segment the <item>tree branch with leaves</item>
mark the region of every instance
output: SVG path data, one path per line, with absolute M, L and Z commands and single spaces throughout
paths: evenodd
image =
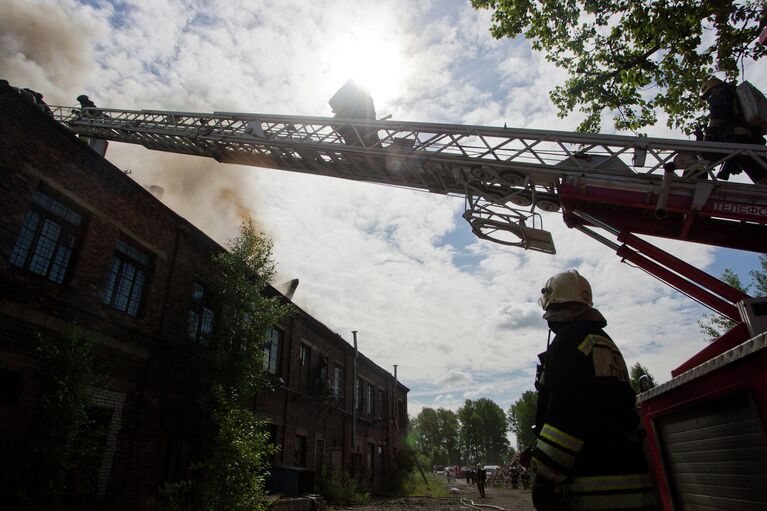
M 748 273 L 753 281 L 747 285 L 743 285 L 739 277 L 733 270 L 728 268 L 724 270 L 721 276 L 721 280 L 733 287 L 745 293 L 750 292 L 753 288 L 755 296 L 763 297 L 767 295 L 767 255 L 762 254 L 759 258 L 761 269 L 752 270 Z M 717 339 L 726 332 L 735 327 L 739 323 L 727 317 L 716 313 L 710 313 L 703 316 L 698 322 L 699 330 L 705 335 L 707 342 L 712 342 Z
M 197 450 L 200 454 L 198 461 L 194 463 L 193 479 L 164 487 L 164 509 L 188 509 L 253 510 L 266 508 L 264 497 L 269 455 L 275 452 L 261 421 L 256 418 L 251 407 L 253 397 L 266 387 L 266 379 L 263 367 L 264 346 L 267 340 L 267 331 L 292 311 L 292 306 L 276 296 L 268 296 L 267 289 L 275 274 L 271 241 L 256 230 L 252 222 L 246 222 L 224 252 L 213 257 L 221 273 L 216 286 L 222 306 L 222 314 L 210 346 L 210 369 L 204 377 L 207 392 L 202 401 L 201 415 L 206 433 Z
M 668 114 L 667 126 L 691 133 L 704 121 L 705 104 L 700 97 L 701 83 L 713 73 L 719 72 L 729 79 L 736 79 L 745 59 L 755 60 L 767 54 L 767 46 L 759 45 L 756 40 L 767 19 L 767 8 L 762 0 L 729 1 L 725 0 L 682 0 L 674 2 L 647 2 L 631 0 L 472 0 L 473 7 L 493 10 L 491 32 L 495 38 L 524 36 L 534 49 L 545 53 L 546 59 L 568 73 L 567 81 L 550 92 L 550 97 L 559 110 L 559 117 L 565 117 L 577 108 L 587 116 L 578 126 L 578 131 L 599 132 L 604 111 L 612 112 L 616 129 L 636 131 L 656 123 L 658 109 Z

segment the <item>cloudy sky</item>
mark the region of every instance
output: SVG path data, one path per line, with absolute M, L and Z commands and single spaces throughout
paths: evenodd
M 280 281 L 300 278 L 295 302 L 348 340 L 357 329 L 361 350 L 385 369 L 398 363 L 400 379 L 411 388 L 408 411 L 414 415 L 424 406 L 456 408 L 468 398 L 490 397 L 506 410 L 532 383 L 537 353 L 545 349 L 547 329 L 534 300 L 548 276 L 574 267 L 592 281 L 596 304 L 609 320 L 608 330 L 622 349 L 629 365 L 641 361 L 659 381 L 704 346 L 696 322 L 706 310 L 636 269 L 621 263 L 613 252 L 561 223 L 561 215 L 544 214 L 545 227 L 553 233 L 558 252 L 555 257 L 477 240 L 461 218 L 464 200 L 399 189 L 218 163 L 112 143 L 106 156 L 143 185 L 164 186 L 164 202 L 222 244 L 234 235 L 242 219 L 251 215 L 273 240 Z M 0 28 L 0 78 L 42 92 L 50 104 L 75 105 L 75 96 L 84 93 L 105 108 L 225 111 L 330 116 L 329 97 L 350 77 L 369 83 L 379 114 L 405 120 L 564 130 L 573 129 L 581 118 L 558 119 L 546 92 L 565 78 L 522 40 L 494 41 L 489 35 L 489 12 L 472 10 L 467 1 L 354 0 L 344 1 L 209 1 L 134 0 L 126 1 L 4 0 Z M 732 266 L 748 281 L 747 271 L 757 266 L 757 255 L 664 241 L 659 244 L 714 274 Z M 744 78 L 767 90 L 767 71 L 747 62 Z M 651 135 L 682 137 L 661 126 L 647 131 Z

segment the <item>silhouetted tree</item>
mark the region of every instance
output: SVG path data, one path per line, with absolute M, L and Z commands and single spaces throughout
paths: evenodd
M 549 95 L 563 117 L 578 107 L 586 116 L 578 127 L 579 131 L 599 132 L 603 111 L 613 111 L 615 128 L 633 130 L 657 124 L 657 109 L 668 114 L 667 126 L 691 132 L 702 123 L 706 106 L 700 96 L 701 83 L 714 72 L 719 72 L 729 79 L 737 79 L 743 61 L 756 60 L 767 54 L 767 47 L 756 42 L 764 23 L 767 10 L 764 0 L 722 1 L 680 0 L 671 2 L 592 0 L 472 0 L 473 7 L 493 10 L 491 33 L 496 38 L 524 36 L 535 50 L 545 52 L 546 59 L 567 72 L 568 78 L 563 86 L 556 86 Z
M 508 408 L 508 419 L 510 430 L 516 435 L 517 441 L 517 449 L 520 451 L 533 444 L 536 438 L 533 429 L 537 405 L 537 392 L 530 390 L 524 392 L 518 400 Z

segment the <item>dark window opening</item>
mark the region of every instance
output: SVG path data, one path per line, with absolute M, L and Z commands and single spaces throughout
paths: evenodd
M 192 302 L 188 316 L 187 325 L 187 337 L 200 344 L 208 345 L 212 334 L 215 315 L 209 304 L 210 299 L 207 287 L 197 282 L 193 282 Z
M 192 445 L 182 439 L 172 437 L 169 441 L 168 455 L 166 471 L 166 482 L 178 482 L 189 478 L 189 471 L 193 458 L 194 451 Z
M 306 463 L 307 437 L 303 435 L 297 435 L 296 438 L 295 444 L 294 461 L 294 465 L 300 467 L 305 467 Z
M 327 358 L 320 353 L 318 362 L 315 374 L 316 374 L 316 378 L 314 384 L 314 389 L 317 394 L 322 395 L 326 395 L 329 391 L 327 383 L 328 379 L 327 373 L 327 369 L 328 363 Z
M 0 404 L 11 404 L 18 403 L 20 399 L 22 387 L 22 372 L 1 368 L 0 369 Z
M 368 415 L 373 416 L 375 413 L 375 387 L 371 384 L 367 384 L 366 406 L 366 410 Z
M 325 464 L 324 459 L 325 446 L 324 439 L 315 439 L 315 454 L 314 467 L 315 473 L 320 474 L 323 472 L 324 464 Z
M 363 409 L 363 394 L 362 396 L 363 388 L 363 383 L 361 378 L 357 378 L 357 380 L 355 383 L 354 395 L 355 401 L 355 406 L 357 410 L 362 411 Z
M 264 370 L 271 374 L 280 375 L 280 367 L 282 347 L 283 333 L 280 329 L 271 328 L 267 333 L 267 341 L 264 350 L 264 357 L 263 366 Z
M 41 191 L 37 191 L 33 196 L 30 208 L 26 213 L 22 226 L 9 259 L 10 264 L 44 277 L 53 282 L 59 284 L 63 282 L 70 267 L 76 242 L 82 230 L 83 216 L 71 207 Z
M 367 456 L 366 463 L 369 476 L 371 479 L 375 477 L 375 455 L 374 457 L 375 449 L 375 445 L 372 443 L 368 443 Z
M 118 240 L 113 257 L 107 282 L 103 297 L 103 302 L 115 309 L 126 313 L 132 316 L 138 316 L 142 302 L 144 291 L 147 286 L 151 260 L 149 254 L 129 244 L 122 240 Z
M 377 448 L 378 452 L 379 464 L 380 473 L 385 476 L 386 472 L 386 464 L 385 451 L 383 447 L 382 446 L 378 446 Z
M 384 419 L 385 399 L 385 394 L 384 390 L 379 389 L 378 396 L 379 397 L 378 402 L 378 417 Z
M 308 388 L 311 378 L 311 347 L 302 343 L 299 348 L 299 362 L 300 382 L 301 388 Z
M 341 367 L 336 365 L 334 368 L 333 379 L 333 396 L 336 398 L 343 398 L 345 389 L 345 378 L 344 369 Z

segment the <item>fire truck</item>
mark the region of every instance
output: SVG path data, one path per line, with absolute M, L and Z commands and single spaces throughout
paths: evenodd
M 749 296 L 641 238 L 640 234 L 767 254 L 767 186 L 718 180 L 716 172 L 722 165 L 748 158 L 767 168 L 767 149 L 763 146 L 513 128 L 381 120 L 340 108 L 332 118 L 222 112 L 205 113 L 101 108 L 51 107 L 56 119 L 84 139 L 96 150 L 105 150 L 107 140 L 141 145 L 149 149 L 212 158 L 218 161 L 408 188 L 465 198 L 464 217 L 477 237 L 513 247 L 552 254 L 557 251 L 551 234 L 543 226 L 544 217 L 560 216 L 566 225 L 602 243 L 623 259 L 738 324 L 674 370 L 669 381 L 640 394 L 638 399 L 660 500 L 664 509 L 767 509 L 767 299 Z

